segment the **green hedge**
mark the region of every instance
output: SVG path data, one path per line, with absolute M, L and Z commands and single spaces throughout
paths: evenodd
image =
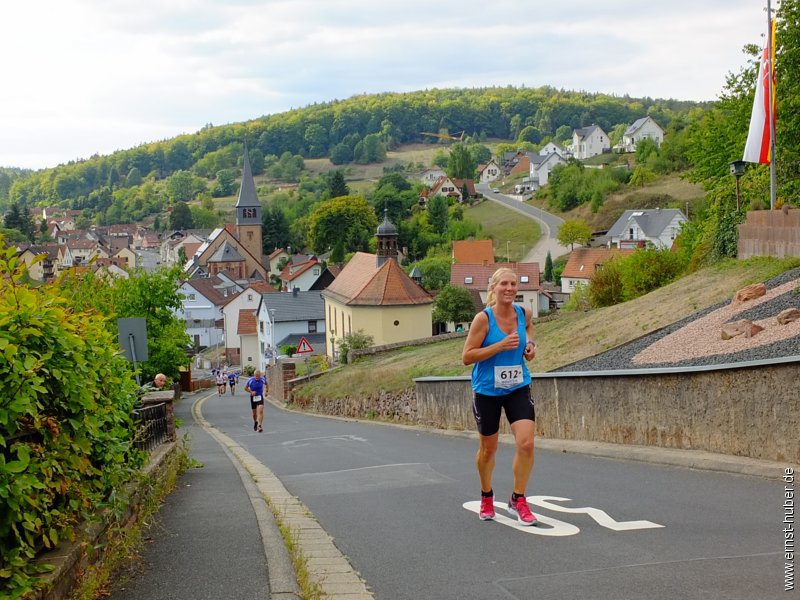
M 134 431 L 131 416 L 136 390 L 129 364 L 117 353 L 118 341 L 110 332 L 102 315 L 74 310 L 55 284 L 34 288 L 27 286 L 24 267 L 18 263 L 15 249 L 0 250 L 0 452 L 0 597 L 18 598 L 39 584 L 34 558 L 40 550 L 54 546 L 62 539 L 73 539 L 75 525 L 96 515 L 102 507 L 120 508 L 123 502 L 113 493 L 134 477 L 144 463 L 145 455 L 132 447 Z

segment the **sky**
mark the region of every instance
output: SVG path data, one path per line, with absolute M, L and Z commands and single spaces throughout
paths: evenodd
M 536 87 L 547 85 L 560 89 L 699 101 L 717 99 L 728 72 L 737 72 L 747 61 L 741 49 L 748 43 L 762 44 L 766 23 L 765 0 L 549 0 L 481 2 L 474 0 L 6 0 L 0 3 L 0 54 L 3 64 L 0 92 L 0 165 L 39 169 L 197 131 L 207 124 L 222 125 L 366 93 L 405 92 L 435 88 L 471 88 L 497 86 Z

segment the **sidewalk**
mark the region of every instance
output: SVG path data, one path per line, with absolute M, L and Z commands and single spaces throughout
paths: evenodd
M 269 510 L 248 476 L 245 481 L 225 449 L 194 421 L 191 404 L 213 391 L 204 390 L 195 394 L 188 394 L 176 403 L 175 414 L 184 421 L 177 433 L 189 436 L 189 455 L 199 464 L 185 472 L 160 509 L 151 530 L 139 564 L 128 582 L 119 580 L 110 584 L 113 600 L 165 600 L 237 598 L 241 599 L 297 598 L 294 577 L 282 540 L 278 549 L 283 549 L 283 556 L 276 556 L 275 536 L 280 537 Z M 292 574 L 288 582 L 286 565 Z

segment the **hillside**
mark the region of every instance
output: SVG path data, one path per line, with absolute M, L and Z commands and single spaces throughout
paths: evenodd
M 676 322 L 700 310 L 732 297 L 737 290 L 748 284 L 764 281 L 800 264 L 800 260 L 763 258 L 744 261 L 729 260 L 704 269 L 638 299 L 615 306 L 583 313 L 562 313 L 558 319 L 536 325 L 535 332 L 538 348 L 533 370 L 545 372 L 597 354 Z M 470 368 L 463 365 L 461 359 L 463 340 L 456 339 L 413 348 L 409 347 L 361 359 L 356 363 L 322 376 L 297 390 L 299 395 L 337 398 L 348 396 L 367 396 L 380 390 L 395 391 L 413 387 L 413 378 L 424 376 L 448 376 L 469 374 Z

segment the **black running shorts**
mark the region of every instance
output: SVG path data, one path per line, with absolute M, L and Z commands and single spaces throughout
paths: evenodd
M 535 421 L 535 409 L 530 390 L 530 384 L 516 389 L 508 394 L 500 396 L 494 396 L 475 393 L 473 401 L 473 411 L 478 431 L 481 435 L 488 436 L 494 435 L 499 431 L 501 414 L 501 410 L 505 410 L 506 418 L 510 424 L 523 419 Z

